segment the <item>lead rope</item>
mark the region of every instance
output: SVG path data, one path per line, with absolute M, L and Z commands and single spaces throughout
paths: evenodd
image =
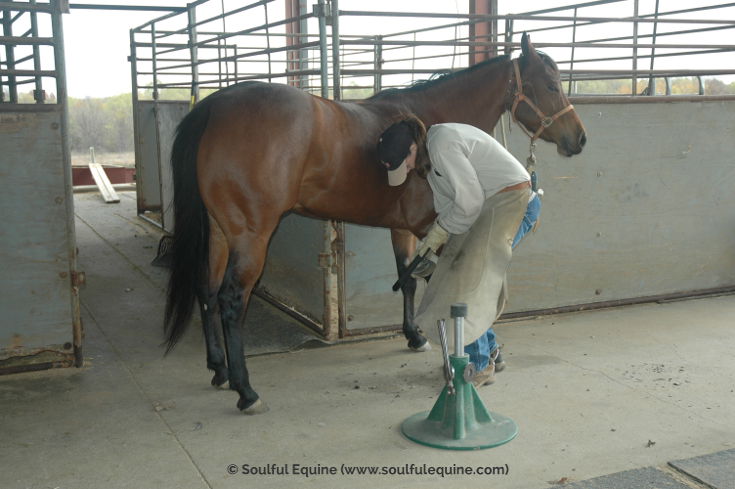
M 535 151 L 536 145 L 534 140 L 532 140 L 529 147 L 529 156 L 526 161 L 527 165 L 526 166 L 527 171 L 530 173 L 531 183 L 531 187 L 534 192 L 538 193 L 539 197 L 543 195 L 543 189 L 539 189 L 538 186 L 537 175 L 535 170 L 536 164 L 537 159 L 536 158 Z

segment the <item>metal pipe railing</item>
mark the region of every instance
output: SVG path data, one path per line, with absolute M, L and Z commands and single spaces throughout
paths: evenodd
M 51 78 L 56 82 L 57 102 L 62 100 L 63 93 L 59 94 L 59 85 L 63 85 L 63 63 L 56 61 L 56 54 L 63 46 L 55 39 L 61 39 L 60 26 L 57 19 L 61 14 L 58 0 L 47 3 L 36 3 L 36 0 L 26 2 L 0 2 L 0 59 L 0 78 L 0 103 L 9 103 L 16 104 L 21 102 L 20 86 L 33 85 L 31 93 L 33 103 L 40 104 L 45 102 L 43 78 Z M 51 36 L 39 36 L 38 15 L 49 18 Z M 49 46 L 53 49 L 54 57 L 42 58 L 41 46 Z
M 193 11 L 208 0 L 200 0 L 186 6 L 187 28 L 169 24 L 184 13 L 172 13 L 146 23 L 130 31 L 139 61 L 135 76 L 152 77 L 155 88 L 188 86 L 180 70 L 191 70 L 189 84 L 201 87 L 255 79 L 275 81 L 304 76 L 299 85 L 321 88 L 322 95 L 338 98 L 346 80 L 359 83 L 361 78 L 369 79 L 368 85 L 377 90 L 396 85 L 386 84 L 385 76 L 414 75 L 451 71 L 458 56 L 474 51 L 491 53 L 501 48 L 508 54 L 520 46 L 512 40 L 522 30 L 543 34 L 544 37 L 534 37 L 534 46 L 543 49 L 560 50 L 568 56 L 554 54 L 571 96 L 574 82 L 596 79 L 630 78 L 632 95 L 637 91 L 638 78 L 648 78 L 649 87 L 655 87 L 655 77 L 668 78 L 678 76 L 735 75 L 735 68 L 719 70 L 694 70 L 687 68 L 672 70 L 653 70 L 654 60 L 704 54 L 719 55 L 735 51 L 735 44 L 702 42 L 691 37 L 703 33 L 735 28 L 735 21 L 724 18 L 680 18 L 684 14 L 709 11 L 735 6 L 735 2 L 695 7 L 665 12 L 640 13 L 638 0 L 634 0 L 633 16 L 619 17 L 584 15 L 599 6 L 624 1 L 620 0 L 596 0 L 518 14 L 490 15 L 413 12 L 391 12 L 339 10 L 336 0 L 317 0 L 312 12 L 273 18 L 266 6 L 275 0 L 263 0 L 199 20 L 191 17 Z M 415 20 L 412 30 L 375 34 L 340 33 L 340 17 L 411 18 Z M 462 34 L 443 39 L 439 33 L 448 29 L 467 31 L 472 24 L 505 21 L 505 32 L 495 33 L 492 40 L 478 41 Z M 620 36 L 579 40 L 583 28 L 594 24 L 631 25 L 634 33 Z M 246 12 L 248 22 L 231 22 L 239 28 L 231 32 L 212 30 L 213 24 Z M 554 31 L 572 33 L 570 42 L 560 42 L 547 36 Z M 687 42 L 687 37 L 661 45 L 659 37 L 686 36 L 698 42 Z M 609 64 L 613 69 L 579 69 L 592 63 Z M 628 54 L 609 56 L 599 54 L 603 50 L 626 50 Z M 315 22 L 318 33 L 305 33 L 308 22 Z M 614 69 L 616 63 L 630 61 L 629 69 Z M 188 37 L 182 42 L 165 42 L 187 33 Z M 637 69 L 642 60 L 648 60 L 649 70 Z M 171 53 L 191 53 L 188 57 L 172 58 Z M 547 25 L 523 28 L 528 21 Z M 300 59 L 299 69 L 294 71 L 293 59 Z M 295 33 L 292 26 L 284 33 L 285 25 L 300 25 Z M 254 46 L 255 39 L 264 39 L 265 45 Z M 261 6 L 264 19 L 254 14 Z M 660 32 L 661 25 L 667 25 L 668 31 Z M 137 34 L 150 36 L 144 42 Z M 573 15 L 562 15 L 569 10 Z M 451 48 L 452 53 L 441 51 Z

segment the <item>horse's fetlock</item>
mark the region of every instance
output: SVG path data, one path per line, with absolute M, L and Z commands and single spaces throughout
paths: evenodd
M 215 371 L 215 374 L 212 379 L 211 383 L 213 386 L 220 387 L 224 385 L 224 384 L 228 382 L 228 373 L 227 369 L 211 369 Z

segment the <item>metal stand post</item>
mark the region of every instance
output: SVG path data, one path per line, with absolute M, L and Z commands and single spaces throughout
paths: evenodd
M 441 393 L 432 410 L 415 414 L 404 421 L 401 427 L 402 433 L 412 441 L 436 448 L 455 450 L 473 450 L 490 448 L 504 444 L 512 440 L 518 433 L 518 427 L 512 419 L 489 411 L 485 406 L 466 371 L 470 357 L 463 352 L 463 321 L 467 314 L 467 304 L 453 304 L 451 308 L 451 316 L 454 320 L 454 336 L 455 353 L 449 356 L 444 323 L 444 319 L 438 322 L 445 365 L 444 371 L 447 384 Z

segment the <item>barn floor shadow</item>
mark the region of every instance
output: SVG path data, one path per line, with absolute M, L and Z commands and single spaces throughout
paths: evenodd
M 167 273 L 165 268 L 152 266 L 161 232 L 152 225 L 136 217 L 134 192 L 120 192 L 120 204 L 105 204 L 97 193 L 80 193 L 75 195 L 75 212 L 77 216 L 77 239 L 79 251 L 79 268 L 85 271 L 90 288 L 94 287 L 95 291 L 89 290 L 82 293 L 90 294 L 101 288 L 109 289 L 109 293 L 122 297 L 133 292 L 133 286 L 106 274 L 111 257 L 120 258 L 132 266 L 137 276 L 130 280 L 142 279 L 160 292 L 166 289 Z M 247 356 L 291 351 L 305 347 L 321 346 L 325 343 L 310 330 L 258 297 L 253 295 L 248 310 L 244 332 L 245 348 Z M 162 326 L 162 316 L 147 318 L 153 328 Z M 201 332 L 201 322 L 196 313 L 190 329 Z

